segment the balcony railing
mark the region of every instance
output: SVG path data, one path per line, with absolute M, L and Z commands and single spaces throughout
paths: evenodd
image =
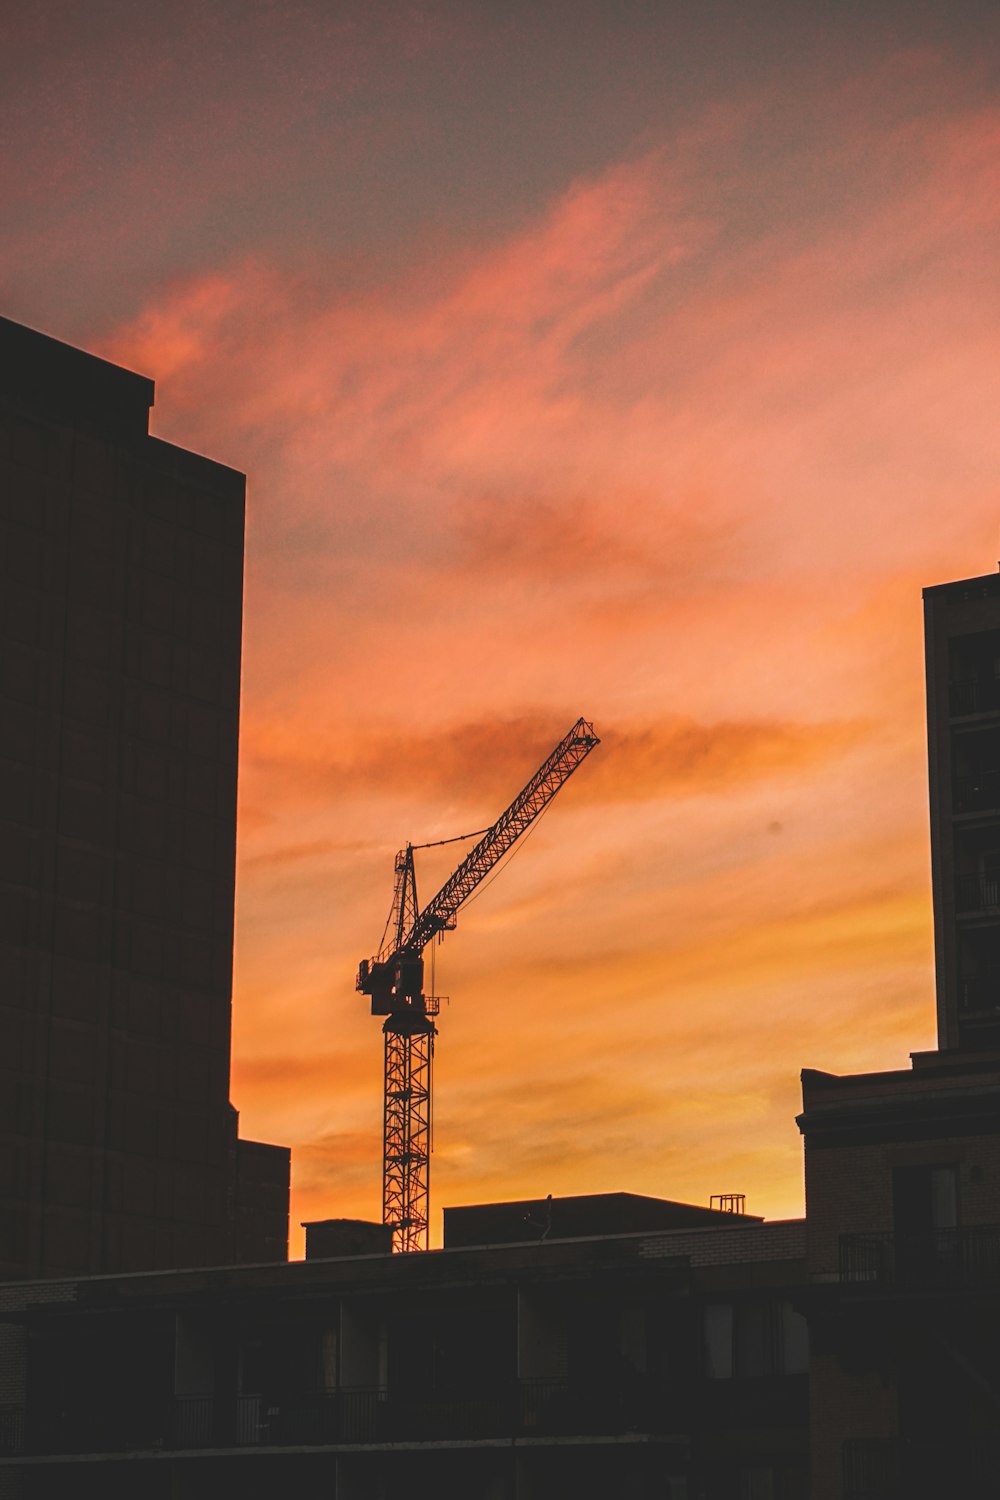
M 966 913 L 995 910 L 1000 908 L 1000 872 L 991 872 L 984 874 L 960 875 L 956 880 L 956 906 L 959 913 Z
M 18 1453 L 24 1450 L 24 1412 L 21 1406 L 0 1406 L 0 1457 Z
M 872 1286 L 974 1288 L 1000 1285 L 1000 1225 L 982 1225 L 912 1232 L 847 1234 L 840 1237 L 840 1282 Z
M 993 1439 L 955 1437 L 947 1443 L 912 1443 L 892 1438 L 855 1440 L 845 1443 L 843 1450 L 844 1500 L 940 1500 L 944 1497 L 966 1500 L 997 1500 L 997 1476 L 1000 1471 L 1000 1443 Z
M 1000 807 L 1000 770 L 990 769 L 973 774 L 956 777 L 954 785 L 954 810 L 958 813 L 991 810 Z
M 1000 677 L 984 675 L 953 680 L 949 685 L 950 711 L 953 716 L 961 716 L 995 711 L 1000 709 Z
M 254 1447 L 311 1446 L 405 1441 L 464 1440 L 494 1437 L 614 1435 L 674 1431 L 683 1426 L 689 1406 L 688 1395 L 678 1387 L 639 1378 L 620 1384 L 583 1385 L 563 1380 L 523 1380 L 469 1390 L 467 1394 L 421 1392 L 397 1394 L 378 1388 L 351 1388 L 332 1393 L 281 1395 L 200 1396 L 176 1398 L 170 1405 L 127 1416 L 84 1399 L 76 1412 L 47 1413 L 37 1422 L 20 1407 L 0 1408 L 0 1454 L 16 1452 L 51 1454 Z

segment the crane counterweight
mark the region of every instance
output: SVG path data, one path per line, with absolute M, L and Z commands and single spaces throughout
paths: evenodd
M 385 1091 L 383 1159 L 383 1222 L 393 1227 L 393 1250 L 426 1249 L 429 1200 L 429 1159 L 431 1148 L 432 1073 L 438 1001 L 423 992 L 423 950 L 434 937 L 455 928 L 459 908 L 517 842 L 599 741 L 591 724 L 580 717 L 498 819 L 480 835 L 477 843 L 422 911 L 418 905 L 412 843 L 396 854 L 393 902 L 378 955 L 359 964 L 356 989 L 370 997 L 372 1015 L 385 1016 Z

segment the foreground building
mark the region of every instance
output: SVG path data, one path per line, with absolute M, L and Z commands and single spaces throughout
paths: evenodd
M 774 1223 L 628 1195 L 556 1201 L 545 1239 L 546 1205 L 493 1205 L 485 1217 L 501 1224 L 503 1244 L 476 1244 L 483 1210 L 450 1210 L 447 1231 L 460 1242 L 419 1255 L 352 1255 L 287 1264 L 8 1287 L 0 1339 L 7 1365 L 28 1371 L 27 1399 L 0 1410 L 0 1496 L 5 1470 L 30 1496 L 69 1497 L 87 1482 L 103 1495 L 207 1497 L 231 1493 L 264 1497 L 288 1486 L 340 1500 L 380 1500 L 396 1496 L 527 1497 L 619 1495 L 625 1500 L 747 1496 L 803 1500 L 808 1490 L 807 1334 L 798 1303 L 806 1285 L 804 1224 Z M 576 1236 L 557 1239 L 560 1216 L 572 1221 Z
M 913 1055 L 913 1070 L 841 1077 L 806 1070 L 803 1076 L 804 1111 L 800 1119 L 806 1152 L 808 1305 L 812 1351 L 810 1378 L 812 1500 L 901 1500 L 952 1495 L 983 1500 L 998 1494 L 1000 1469 L 1000 1059 L 943 1052 Z
M 245 479 L 241 474 L 148 435 L 153 382 L 6 320 L 0 320 L 0 567 L 3 571 L 0 730 L 0 1277 L 49 1277 L 281 1257 L 287 1244 L 288 1152 L 239 1139 L 229 1086 Z
M 912 1055 L 912 1069 L 841 1078 L 807 1069 L 803 1076 L 808 1261 L 813 1352 L 810 1380 L 813 1500 L 905 1500 L 925 1496 L 990 1497 L 1000 1490 L 1000 880 L 1000 573 L 925 589 L 931 837 L 939 1051 Z

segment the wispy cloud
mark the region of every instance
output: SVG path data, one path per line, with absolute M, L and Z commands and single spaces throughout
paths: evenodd
M 394 795 L 416 792 L 428 798 L 472 804 L 491 794 L 496 803 L 509 791 L 511 798 L 574 720 L 568 711 L 560 717 L 550 710 L 512 718 L 496 718 L 437 727 L 418 735 L 387 726 L 379 733 L 361 731 L 340 740 L 304 739 L 278 725 L 250 727 L 243 752 L 258 773 L 278 786 L 284 803 L 295 797 L 310 801 L 344 797 L 354 787 Z M 599 726 L 603 743 L 573 787 L 577 796 L 588 802 L 626 802 L 717 791 L 744 781 L 810 770 L 825 759 L 842 754 L 864 735 L 864 725 L 758 721 L 703 723 L 672 717 L 645 724 Z M 329 850 L 329 840 L 293 846 L 270 858 L 292 859 Z

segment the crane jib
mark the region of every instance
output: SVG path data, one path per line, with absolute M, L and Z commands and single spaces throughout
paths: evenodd
M 401 950 L 420 953 L 434 935 L 452 925 L 458 909 L 543 810 L 583 760 L 600 743 L 591 724 L 580 718 L 550 754 L 529 782 L 474 847 L 466 858 L 419 914 L 399 945 Z
M 432 1071 L 438 999 L 423 992 L 423 949 L 434 935 L 454 926 L 457 910 L 534 821 L 599 741 L 590 723 L 580 717 L 517 796 L 421 912 L 418 905 L 412 844 L 397 854 L 394 902 L 378 956 L 360 964 L 356 988 L 371 997 L 371 1014 L 384 1017 L 385 1063 L 383 1167 L 383 1223 L 392 1227 L 393 1250 L 409 1251 L 426 1249 L 429 1211 L 429 1159 L 432 1148 Z

